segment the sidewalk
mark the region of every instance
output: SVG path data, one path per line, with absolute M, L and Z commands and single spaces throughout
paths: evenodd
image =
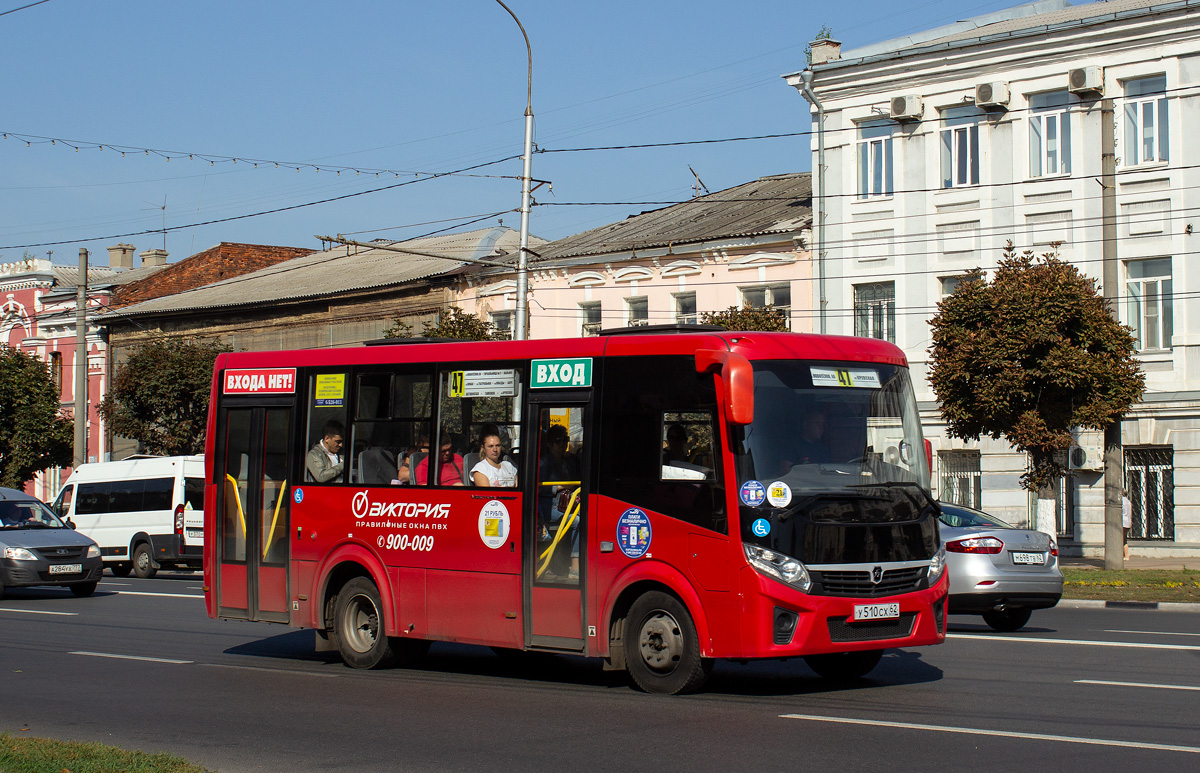
M 1200 559 L 1190 558 L 1149 558 L 1133 556 L 1125 562 L 1123 568 L 1133 570 L 1148 570 L 1152 569 L 1167 570 L 1180 570 L 1185 569 L 1200 570 Z M 1060 567 L 1076 569 L 1104 569 L 1104 560 L 1100 558 L 1092 558 L 1060 555 L 1059 560 Z

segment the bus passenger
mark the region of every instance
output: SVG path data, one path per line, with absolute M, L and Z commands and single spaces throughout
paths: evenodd
M 438 485 L 445 486 L 463 486 L 463 459 L 461 455 L 452 452 L 452 441 L 447 432 L 442 432 L 439 450 L 439 470 Z M 416 470 L 416 481 L 418 485 L 427 485 L 429 481 L 429 457 L 427 456 L 418 463 Z
M 472 480 L 475 486 L 484 487 L 516 487 L 517 470 L 514 465 L 506 460 L 501 462 L 501 457 L 503 449 L 499 431 L 493 427 L 489 427 L 482 438 L 481 447 L 483 457 L 471 470 Z
M 422 434 L 417 444 L 401 454 L 395 483 L 406 486 L 415 480 L 412 468 L 415 454 L 420 453 L 421 457 L 416 458 L 418 464 L 421 458 L 427 457 L 429 450 L 429 440 L 427 435 Z
M 344 436 L 344 426 L 336 420 L 331 420 L 326 423 L 322 432 L 322 437 L 310 450 L 307 455 L 306 464 L 307 470 L 311 480 L 322 483 L 329 482 L 341 477 L 343 470 L 343 461 L 341 453 Z
M 688 452 L 688 433 L 682 424 L 676 422 L 669 426 L 666 433 L 666 446 L 663 451 L 663 465 L 670 465 L 674 462 L 681 462 L 690 463 L 691 459 Z

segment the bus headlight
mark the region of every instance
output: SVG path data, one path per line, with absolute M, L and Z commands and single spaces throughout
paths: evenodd
M 751 566 L 761 573 L 770 576 L 806 593 L 812 588 L 812 581 L 804 565 L 797 559 L 758 546 L 746 544 L 744 548 L 746 557 Z
M 939 548 L 935 555 L 931 558 L 927 574 L 929 586 L 935 585 L 945 571 L 946 565 L 946 550 L 943 543 Z

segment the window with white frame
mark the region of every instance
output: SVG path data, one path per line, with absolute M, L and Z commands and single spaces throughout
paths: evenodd
M 754 286 L 740 288 L 742 299 L 742 306 L 754 308 L 772 307 L 783 312 L 787 329 L 791 330 L 791 316 L 790 283 Z
M 493 327 L 494 332 L 501 335 L 505 338 L 510 339 L 513 337 L 513 310 L 490 312 L 490 321 Z
M 968 275 L 956 275 L 956 276 L 939 277 L 940 289 L 940 294 L 943 299 L 955 293 L 961 284 L 968 279 Z
M 1125 147 L 1123 162 L 1124 166 L 1134 166 L 1168 161 L 1169 129 L 1168 100 L 1165 94 L 1166 84 L 1164 76 L 1127 81 L 1124 84 L 1125 97 L 1123 126 Z
M 628 314 L 626 323 L 630 326 L 644 326 L 649 324 L 648 315 L 648 299 L 644 296 L 634 296 L 626 298 L 627 310 Z
M 854 315 L 856 336 L 883 339 L 895 344 L 895 282 L 881 282 L 854 286 Z
M 674 295 L 676 310 L 676 322 L 680 324 L 696 324 L 698 320 L 696 295 L 693 291 L 688 293 L 679 293 Z
M 891 122 L 860 125 L 859 132 L 857 161 L 858 179 L 858 199 L 864 199 L 875 196 L 891 196 L 893 192 L 893 149 L 892 133 L 896 125 Z
M 1170 349 L 1173 330 L 1173 318 L 1171 258 L 1156 258 L 1154 259 L 1127 261 L 1128 316 L 1126 322 L 1132 327 L 1139 351 L 1150 351 Z
M 581 333 L 582 336 L 594 336 L 598 334 L 601 328 L 601 316 L 602 308 L 600 302 L 597 301 L 593 302 L 584 302 L 579 304 L 580 311 Z
M 1034 178 L 1046 176 L 1065 175 L 1070 173 L 1071 138 L 1070 129 L 1069 96 L 1066 91 L 1034 95 L 1029 98 L 1029 140 L 1030 176 Z
M 979 118 L 978 113 L 955 110 L 946 112 L 943 116 L 940 140 L 942 188 L 951 188 L 978 185 L 980 178 L 980 159 Z

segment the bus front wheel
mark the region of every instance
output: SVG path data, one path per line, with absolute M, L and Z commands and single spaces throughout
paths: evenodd
M 626 619 L 623 636 L 626 664 L 629 674 L 638 687 L 648 693 L 673 694 L 694 691 L 702 685 L 712 668 L 712 661 L 701 657 L 697 632 L 691 617 L 682 603 L 667 593 L 652 591 L 640 596 L 633 604 Z
M 883 650 L 869 650 L 805 656 L 804 660 L 807 665 L 820 676 L 831 680 L 844 681 L 860 678 L 864 676 L 878 665 L 883 655 Z
M 340 655 L 347 666 L 362 669 L 382 668 L 390 665 L 393 659 L 393 652 L 389 639 L 385 634 L 385 626 L 380 595 L 374 583 L 364 577 L 356 577 L 347 582 L 338 594 L 335 607 L 334 622 Z

